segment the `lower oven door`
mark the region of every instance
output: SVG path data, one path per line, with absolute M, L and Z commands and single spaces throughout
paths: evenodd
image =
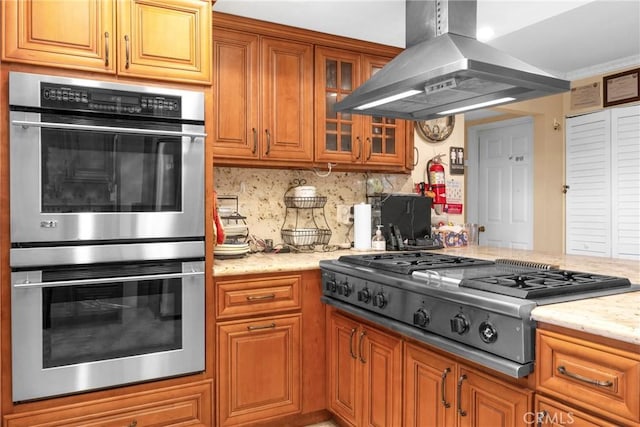
M 163 262 L 127 263 L 46 268 L 35 271 L 13 271 L 12 276 L 12 345 L 13 401 L 22 401 L 186 374 L 204 370 L 204 261 L 169 261 Z

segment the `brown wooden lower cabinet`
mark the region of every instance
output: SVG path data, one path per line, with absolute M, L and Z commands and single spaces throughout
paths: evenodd
M 218 417 L 220 426 L 245 425 L 301 411 L 301 322 L 302 314 L 263 317 L 221 323 L 217 325 L 218 348 L 218 390 L 219 412 Z
M 522 426 L 531 425 L 527 420 L 527 415 L 531 412 L 533 404 L 533 392 L 453 360 L 422 345 L 406 342 L 405 347 L 404 382 L 404 427 L 486 426 L 501 427 Z
M 3 426 L 8 427 L 140 427 L 195 426 L 209 427 L 213 425 L 213 417 L 212 380 L 208 380 L 189 384 L 159 389 L 147 392 L 125 395 L 115 398 L 107 398 L 86 403 L 60 406 L 55 408 L 5 416 Z
M 553 402 L 565 402 L 576 414 L 581 411 L 594 415 L 583 425 L 611 425 L 600 420 L 610 420 L 615 425 L 640 427 L 640 346 L 615 342 L 611 340 L 606 342 L 601 338 L 553 326 L 553 330 L 537 329 L 536 334 L 536 390 L 538 395 L 550 398 L 542 400 L 547 406 Z
M 402 379 L 402 341 L 400 337 L 384 332 L 377 328 L 364 324 L 329 309 L 327 329 L 327 351 L 329 399 L 329 408 L 343 423 L 353 426 L 384 426 L 393 427 L 401 425 Z

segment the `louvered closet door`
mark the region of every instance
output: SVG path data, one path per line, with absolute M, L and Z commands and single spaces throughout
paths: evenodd
M 566 253 L 571 254 L 588 255 L 632 259 L 640 259 L 640 105 L 612 109 L 568 119 L 566 141 L 566 182 L 569 187 L 566 198 Z
M 621 258 L 640 259 L 640 105 L 630 107 L 611 109 L 612 139 L 612 220 L 612 256 Z
M 611 203 L 610 116 L 608 110 L 596 113 L 567 119 L 566 152 L 566 184 L 569 188 L 566 194 L 566 253 L 571 254 L 600 256 L 611 256 L 610 232 L 611 228 Z

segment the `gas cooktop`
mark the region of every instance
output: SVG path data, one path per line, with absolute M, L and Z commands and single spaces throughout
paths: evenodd
M 464 288 L 474 289 L 524 299 L 531 299 L 565 295 L 601 289 L 608 289 L 631 286 L 629 279 L 604 275 L 561 270 L 548 265 L 523 261 L 502 259 L 495 261 L 417 251 L 411 252 L 353 255 L 341 256 L 339 262 L 367 267 L 384 272 L 403 274 L 410 274 L 417 279 L 436 281 Z

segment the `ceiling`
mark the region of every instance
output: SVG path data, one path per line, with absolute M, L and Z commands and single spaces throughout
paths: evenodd
M 477 29 L 492 28 L 494 35 L 486 43 L 563 79 L 574 80 L 631 66 L 640 66 L 640 0 L 477 0 Z M 405 27 L 405 0 L 217 0 L 213 9 L 217 11 L 389 45 L 404 47 Z

